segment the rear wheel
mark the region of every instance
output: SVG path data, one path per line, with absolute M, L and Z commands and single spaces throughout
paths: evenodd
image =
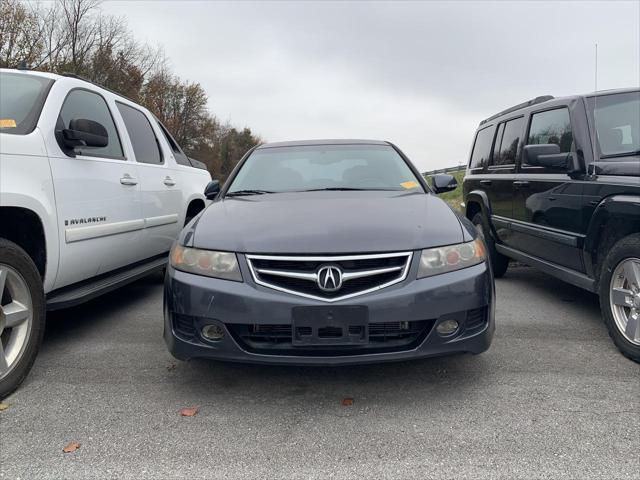
M 640 234 L 635 234 L 624 238 L 615 244 L 603 262 L 600 280 L 600 301 L 603 319 L 610 335 L 617 347 L 624 355 L 633 360 L 640 363 Z
M 12 242 L 0 238 L 0 399 L 4 398 L 16 389 L 24 379 L 33 365 L 44 333 L 45 319 L 45 303 L 41 277 L 34 263 L 24 250 Z
M 475 226 L 478 233 L 484 241 L 488 249 L 494 277 L 501 278 L 507 271 L 509 264 L 509 258 L 499 253 L 496 249 L 494 240 L 489 231 L 488 226 L 484 219 L 482 213 L 478 213 L 473 217 L 472 222 Z

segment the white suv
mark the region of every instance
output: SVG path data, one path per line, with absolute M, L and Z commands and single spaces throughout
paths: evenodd
M 45 311 L 74 305 L 164 267 L 170 247 L 184 225 L 205 207 L 204 189 L 212 179 L 206 170 L 196 168 L 167 131 L 148 110 L 112 92 L 79 78 L 35 72 L 0 69 L 0 399 L 15 389 L 25 377 L 34 361 L 44 330 Z

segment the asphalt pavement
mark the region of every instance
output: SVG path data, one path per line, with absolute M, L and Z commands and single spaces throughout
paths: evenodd
M 491 350 L 481 355 L 447 357 L 392 364 L 327 368 L 234 365 L 207 361 L 178 362 L 168 354 L 162 338 L 162 286 L 159 277 L 145 279 L 79 307 L 51 314 L 42 349 L 31 374 L 20 389 L 4 401 L 10 408 L 0 412 L 0 479 L 185 478 L 417 478 L 567 478 L 640 479 L 640 366 L 618 354 L 600 319 L 597 297 L 527 267 L 517 267 L 497 282 L 497 330 Z M 195 417 L 181 417 L 178 411 L 185 407 L 199 407 Z M 70 454 L 61 450 L 72 441 L 81 447 Z M 343 405 L 344 398 L 353 398 L 353 405 Z

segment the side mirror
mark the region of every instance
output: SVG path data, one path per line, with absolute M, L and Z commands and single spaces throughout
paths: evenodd
M 570 174 L 581 172 L 581 168 L 577 158 L 573 153 L 569 152 L 561 153 L 559 145 L 553 144 L 542 144 L 538 145 L 528 145 L 524 147 L 525 162 L 529 165 L 534 166 L 538 166 L 554 170 L 564 171 Z
M 457 180 L 452 175 L 444 174 L 438 174 L 431 176 L 433 188 L 436 194 L 442 193 L 455 190 L 458 186 Z
M 105 127 L 101 123 L 86 119 L 72 119 L 69 125 L 69 129 L 62 129 L 62 138 L 65 145 L 71 149 L 78 147 L 106 147 L 108 144 L 108 133 Z
M 219 193 L 220 191 L 220 184 L 218 180 L 213 180 L 208 183 L 208 184 L 205 189 L 204 194 L 206 199 L 210 200 L 214 200 Z

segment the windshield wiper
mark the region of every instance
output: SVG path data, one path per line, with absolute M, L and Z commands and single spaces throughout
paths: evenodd
M 635 150 L 637 151 L 623 152 L 612 154 L 606 154 L 601 156 L 602 159 L 615 158 L 623 157 L 640 155 L 640 150 Z
M 241 196 L 256 195 L 274 193 L 276 192 L 274 192 L 266 190 L 252 189 L 247 189 L 243 190 L 240 190 L 232 192 L 226 194 L 225 197 L 232 197 Z

